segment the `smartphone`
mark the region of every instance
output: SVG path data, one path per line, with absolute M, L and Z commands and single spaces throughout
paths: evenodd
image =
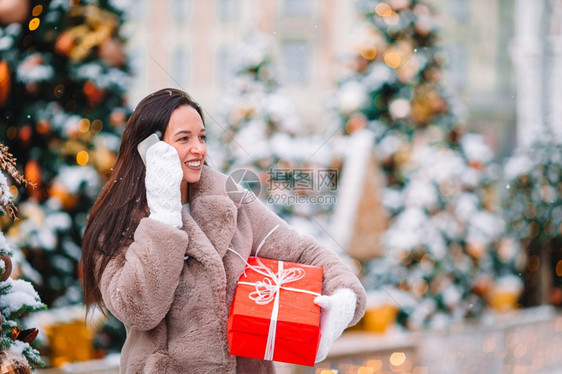
M 146 153 L 149 148 L 153 145 L 160 141 L 159 136 L 155 133 L 145 139 L 140 143 L 138 144 L 137 149 L 145 166 L 146 166 Z

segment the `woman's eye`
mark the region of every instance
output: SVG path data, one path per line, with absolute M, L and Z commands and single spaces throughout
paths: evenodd
M 203 135 L 199 136 L 199 139 L 203 141 L 206 141 L 206 135 Z
M 183 137 L 179 139 L 177 140 L 179 141 L 185 141 L 189 140 L 189 137 L 185 136 L 187 137 Z

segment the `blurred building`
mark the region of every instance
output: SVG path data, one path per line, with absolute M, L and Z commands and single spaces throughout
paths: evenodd
M 137 73 L 130 95 L 131 103 L 135 104 L 148 93 L 163 87 L 181 87 L 194 96 L 212 116 L 216 103 L 223 94 L 231 69 L 231 52 L 248 32 L 257 29 L 274 37 L 277 74 L 282 85 L 298 106 L 299 113 L 307 125 L 322 129 L 325 109 L 324 101 L 335 86 L 339 69 L 338 56 L 346 42 L 346 36 L 354 20 L 354 1 L 326 0 L 212 0 L 168 0 L 156 1 L 143 0 L 134 3 L 131 13 L 129 50 Z
M 298 106 L 299 113 L 309 127 L 313 129 L 326 128 L 326 101 L 335 87 L 341 67 L 341 58 L 349 44 L 351 31 L 356 23 L 356 0 L 141 0 L 133 3 L 129 28 L 130 40 L 129 49 L 136 73 L 130 95 L 133 106 L 147 94 L 161 87 L 182 87 L 193 95 L 211 116 L 215 111 L 218 100 L 223 94 L 232 66 L 231 52 L 248 32 L 256 29 L 271 35 L 276 40 L 275 55 L 280 83 Z M 436 12 L 437 22 L 444 28 L 441 36 L 447 68 L 446 84 L 456 93 L 468 112 L 469 127 L 483 134 L 500 157 L 509 155 L 516 145 L 518 108 L 517 90 L 521 91 L 516 78 L 516 67 L 513 61 L 520 61 L 524 52 L 530 60 L 529 50 L 521 51 L 521 22 L 516 22 L 517 14 L 526 14 L 553 8 L 554 0 L 529 1 L 530 10 L 517 10 L 517 0 L 472 1 L 468 0 L 428 0 Z M 552 37 L 548 43 L 557 44 Z

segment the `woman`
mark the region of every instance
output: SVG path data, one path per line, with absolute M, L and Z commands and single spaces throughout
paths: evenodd
M 358 280 L 336 255 L 307 237 L 300 236 L 258 200 L 246 204 L 233 202 L 225 192 L 226 176 L 206 166 L 205 129 L 202 110 L 185 92 L 174 89 L 163 89 L 148 96 L 140 102 L 126 125 L 113 173 L 101 192 L 91 212 L 84 234 L 82 263 L 85 302 L 88 307 L 98 305 L 110 311 L 126 326 L 127 338 L 121 353 L 121 373 L 274 373 L 272 362 L 231 356 L 227 342 L 226 323 L 237 282 L 245 267 L 244 260 L 254 253 L 266 235 L 270 234 L 260 249 L 259 256 L 324 267 L 323 293 L 314 300 L 321 308 L 321 340 L 317 360 L 324 359 L 331 344 L 347 326 L 356 323 L 363 314 L 365 306 L 365 292 Z M 146 151 L 146 169 L 136 147 L 143 139 L 158 131 L 163 135 L 162 139 Z

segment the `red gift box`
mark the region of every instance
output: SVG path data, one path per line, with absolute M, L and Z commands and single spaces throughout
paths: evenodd
M 303 365 L 314 366 L 320 338 L 320 308 L 312 301 L 321 293 L 323 268 L 250 256 L 244 273 L 239 280 L 231 306 L 228 322 L 228 339 L 231 355 L 291 363 Z

